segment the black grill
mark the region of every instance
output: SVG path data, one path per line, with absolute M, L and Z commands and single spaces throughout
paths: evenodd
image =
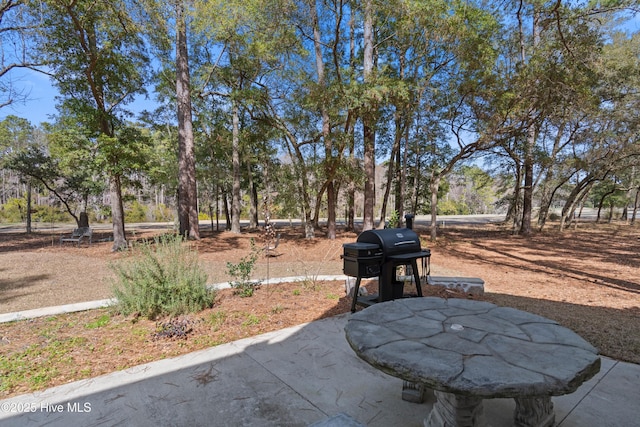
M 413 230 L 406 228 L 394 228 L 380 230 L 367 230 L 359 235 L 356 243 L 343 244 L 343 270 L 345 275 L 357 278 L 353 298 L 351 310 L 355 311 L 356 304 L 366 306 L 379 302 L 401 298 L 409 295 L 404 295 L 404 281 L 397 280 L 397 267 L 406 266 L 407 274 L 413 275 L 416 285 L 417 297 L 422 295 L 417 259 L 423 259 L 423 274 L 428 275 L 430 251 L 421 249 L 419 237 Z M 366 297 L 359 297 L 358 295 L 361 278 L 377 277 L 379 278 L 379 294 Z

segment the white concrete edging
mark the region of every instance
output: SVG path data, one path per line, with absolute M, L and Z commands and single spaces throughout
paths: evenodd
M 5 323 L 48 316 L 51 316 L 68 313 L 84 311 L 107 307 L 116 303 L 116 299 L 104 299 L 101 300 L 47 307 L 17 312 L 0 314 L 0 323 Z M 339 280 L 345 280 L 347 276 L 343 275 L 320 275 L 316 276 L 298 276 L 278 278 L 273 278 L 266 281 L 259 282 L 264 285 L 269 285 L 290 282 L 296 282 L 308 280 L 330 281 Z M 207 285 L 207 288 L 214 289 L 227 289 L 231 287 L 229 281 L 217 284 Z

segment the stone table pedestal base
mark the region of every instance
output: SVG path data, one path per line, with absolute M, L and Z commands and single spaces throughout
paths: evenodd
M 437 400 L 428 416 L 424 422 L 424 427 L 488 427 L 484 414 L 482 398 L 463 396 L 438 391 L 434 391 Z M 516 407 L 514 413 L 514 427 L 552 427 L 555 423 L 555 416 L 552 402 L 550 397 L 537 397 L 533 398 L 515 398 Z
M 424 422 L 424 427 L 488 427 L 484 414 L 483 404 L 481 398 L 463 396 L 437 391 L 435 391 L 436 401 L 428 417 Z
M 516 407 L 514 417 L 514 427 L 552 427 L 555 423 L 555 416 L 553 408 L 553 404 L 550 397 L 538 397 L 534 398 L 515 398 Z
M 425 400 L 425 396 L 426 388 L 424 384 L 415 383 L 407 381 L 403 381 L 402 396 L 402 400 L 414 403 L 423 403 Z

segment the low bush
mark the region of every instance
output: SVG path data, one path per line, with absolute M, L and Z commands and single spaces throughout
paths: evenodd
M 17 222 L 21 222 L 25 220 L 26 214 L 26 200 L 23 198 L 9 198 L 6 203 L 0 206 L 0 219 L 4 222 L 10 223 Z
M 129 204 L 129 206 L 125 210 L 125 222 L 129 223 L 138 222 L 143 222 L 147 221 L 147 207 L 142 204 L 136 200 L 135 200 Z
M 72 217 L 66 212 L 51 206 L 36 206 L 34 210 L 35 211 L 31 220 L 49 223 L 54 222 L 67 222 L 72 221 Z
M 399 224 L 400 220 L 398 211 L 394 210 L 391 214 L 387 222 L 388 229 L 389 228 L 397 228 Z
M 158 204 L 153 208 L 152 213 L 152 220 L 154 221 L 167 222 L 171 222 L 175 220 L 175 216 L 173 210 L 169 208 L 163 204 Z
M 235 264 L 236 263 L 227 262 L 227 273 L 235 279 L 230 281 L 230 285 L 234 290 L 234 294 L 244 297 L 251 297 L 256 289 L 260 284 L 260 282 L 251 280 L 251 278 L 258 256 L 259 251 L 256 247 L 253 239 L 251 239 L 251 254 L 241 258 L 239 263 Z
M 111 266 L 117 275 L 112 289 L 117 302 L 116 309 L 124 315 L 137 314 L 152 319 L 167 315 L 174 316 L 182 314 L 196 312 L 212 306 L 216 296 L 215 291 L 206 287 L 207 275 L 199 264 L 197 253 L 184 244 L 179 236 L 166 235 L 157 238 L 152 242 L 147 242 L 141 245 L 139 253 Z

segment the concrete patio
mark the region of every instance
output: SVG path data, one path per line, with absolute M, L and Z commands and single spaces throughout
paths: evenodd
M 155 362 L 114 373 L 0 401 L 0 426 L 50 426 L 305 426 L 324 421 L 324 425 L 421 426 L 433 403 L 433 395 L 422 405 L 401 400 L 402 381 L 384 374 L 361 361 L 347 344 L 343 330 L 349 315 L 345 314 L 223 345 L 171 359 Z M 557 426 L 568 427 L 640 426 L 640 366 L 602 357 L 602 371 L 572 394 L 553 398 Z M 486 419 L 494 427 L 511 426 L 514 404 L 509 398 L 485 401 Z

